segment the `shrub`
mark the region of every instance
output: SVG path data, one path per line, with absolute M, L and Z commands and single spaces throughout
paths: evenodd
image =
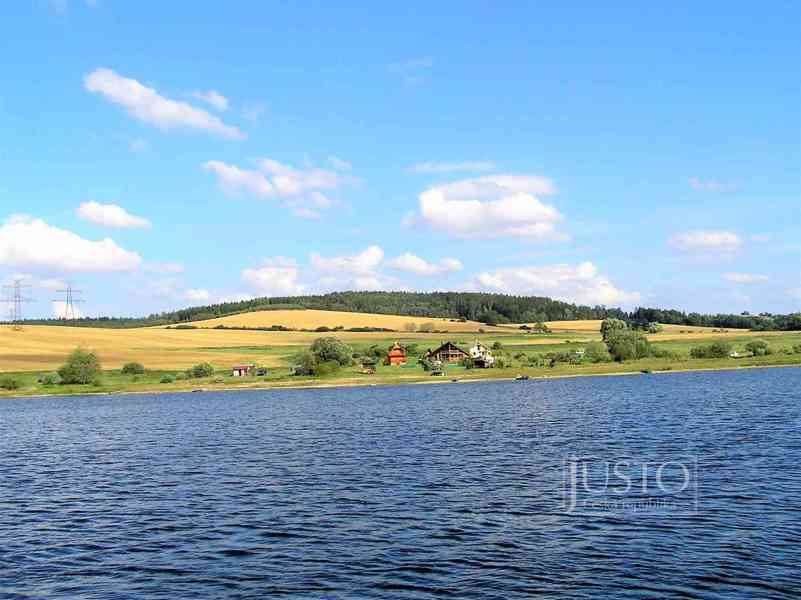
M 88 384 L 97 383 L 101 372 L 101 366 L 98 357 L 92 352 L 79 347 L 74 350 L 68 357 L 66 362 L 58 371 L 62 384 Z
M 797 354 L 801 354 L 801 344 L 797 344 L 792 347 L 792 349 L 793 353 Z
M 753 340 L 748 342 L 745 346 L 745 350 L 751 353 L 755 356 L 762 356 L 772 354 L 772 351 L 767 342 L 763 340 Z
M 589 342 L 585 348 L 584 360 L 593 363 L 610 362 L 612 358 L 605 344 L 598 342 Z
M 607 334 L 606 344 L 610 354 L 615 361 L 620 362 L 648 357 L 651 353 L 650 344 L 642 333 L 626 329 L 621 330 L 617 328 L 612 328 Z M 608 320 L 615 321 L 613 318 Z
M 417 327 L 416 323 L 412 322 L 406 322 L 403 327 L 404 331 L 409 332 L 415 332 L 417 331 Z
M 499 341 L 495 341 L 492 345 L 492 350 L 499 351 L 503 349 L 503 344 Z
M 459 364 L 463 367 L 467 369 L 472 369 L 475 367 L 475 363 L 473 358 L 468 356 L 466 356 L 461 359 Z
M 174 382 L 176 378 L 171 375 L 165 375 L 161 378 L 160 383 L 165 384 L 169 384 Z
M 214 368 L 210 363 L 204 362 L 195 365 L 187 370 L 186 373 L 187 377 L 192 378 L 200 378 L 209 377 L 214 374 Z
M 175 325 L 174 329 L 179 330 L 184 330 L 197 329 L 197 326 L 193 325 L 183 324 L 179 325 Z
M 295 375 L 303 376 L 314 375 L 317 364 L 317 360 L 315 356 L 312 352 L 307 350 L 301 353 L 295 357 L 295 366 L 294 371 Z
M 336 361 L 331 360 L 331 361 L 320 362 L 315 365 L 313 374 L 320 377 L 329 376 L 334 374 L 338 372 L 340 368 L 340 364 Z
M 60 376 L 56 373 L 47 373 L 40 376 L 38 381 L 41 385 L 48 386 L 55 385 L 60 383 Z
M 681 359 L 681 355 L 674 351 L 666 349 L 656 347 L 652 347 L 651 355 L 656 358 L 661 358 L 671 360 L 677 360 Z
M 309 349 L 319 363 L 332 361 L 336 362 L 341 366 L 349 366 L 353 364 L 353 352 L 352 348 L 337 338 L 330 337 L 316 339 Z
M 424 333 L 431 333 L 435 331 L 435 324 L 432 322 L 426 322 L 421 324 L 420 324 L 418 328 L 418 331 Z
M 135 362 L 129 362 L 124 365 L 121 370 L 122 374 L 127 375 L 141 375 L 145 373 L 145 368 L 141 363 Z
M 185 372 L 180 372 L 175 375 L 175 380 L 177 381 L 182 380 L 186 380 L 188 377 L 187 373 Z
M 717 341 L 710 344 L 696 347 L 691 349 L 690 354 L 691 357 L 696 359 L 707 358 L 728 358 L 732 350 L 732 347 L 730 343 L 725 341 Z
M 10 391 L 19 389 L 21 387 L 21 383 L 18 379 L 8 376 L 0 378 L 0 389 Z

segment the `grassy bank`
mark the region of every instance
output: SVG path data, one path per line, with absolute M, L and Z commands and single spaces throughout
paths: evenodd
M 47 395 L 103 394 L 149 392 L 169 392 L 261 388 L 313 387 L 368 385 L 390 385 L 449 382 L 455 379 L 461 382 L 487 380 L 513 379 L 519 375 L 528 375 L 531 379 L 599 375 L 617 375 L 648 372 L 656 374 L 674 372 L 786 366 L 801 366 L 801 355 L 773 354 L 774 355 L 736 359 L 692 359 L 670 360 L 651 358 L 620 363 L 574 364 L 557 364 L 553 367 L 539 367 L 517 366 L 499 369 L 466 369 L 457 365 L 447 366 L 443 376 L 432 376 L 416 365 L 401 367 L 380 366 L 373 375 L 362 374 L 358 368 L 348 368 L 328 377 L 300 377 L 292 375 L 285 369 L 277 370 L 264 377 L 235 377 L 217 374 L 206 378 L 176 380 L 169 383 L 160 383 L 168 376 L 174 379 L 181 371 L 165 370 L 147 371 L 144 375 L 132 376 L 123 374 L 118 370 L 105 370 L 98 383 L 87 385 L 44 385 L 38 382 L 40 374 L 27 372 L 5 373 L 2 377 L 16 379 L 20 388 L 13 390 L 0 390 L 0 397 Z

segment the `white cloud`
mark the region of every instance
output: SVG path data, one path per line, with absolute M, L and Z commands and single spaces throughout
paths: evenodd
M 192 302 L 206 302 L 211 298 L 211 294 L 208 290 L 204 289 L 189 289 L 184 293 L 184 297 L 188 300 Z
M 734 272 L 724 273 L 723 278 L 733 283 L 744 284 L 753 284 L 764 283 L 770 280 L 768 277 L 764 275 Z
M 348 161 L 332 155 L 328 157 L 329 163 L 336 169 L 342 171 L 350 171 L 352 168 L 352 164 Z
M 701 191 L 724 192 L 737 190 L 741 184 L 724 182 L 716 180 L 703 180 L 697 177 L 691 177 L 689 180 L 690 185 L 694 190 Z
M 493 175 L 431 187 L 419 195 L 419 214 L 407 215 L 403 223 L 420 222 L 459 238 L 482 238 L 517 237 L 542 241 L 564 241 L 568 236 L 556 230 L 556 225 L 563 220 L 563 216 L 554 206 L 543 203 L 537 196 L 555 195 L 556 189 L 552 181 L 545 177 L 525 175 Z
M 742 246 L 742 240 L 737 234 L 729 231 L 715 230 L 696 230 L 675 235 L 668 240 L 669 245 L 682 251 L 687 252 L 714 253 L 729 253 L 737 251 Z
M 383 260 L 384 256 L 384 252 L 379 246 L 371 245 L 360 253 L 350 256 L 339 256 L 327 258 L 315 253 L 310 254 L 310 264 L 319 271 L 325 272 L 354 274 L 364 276 L 373 276 L 376 270 Z
M 147 228 L 151 227 L 151 223 L 146 219 L 132 215 L 120 206 L 113 204 L 101 204 L 97 202 L 91 201 L 82 203 L 76 211 L 77 216 L 85 220 L 101 226 L 113 228 Z
M 252 300 L 256 298 L 254 295 L 246 293 L 236 293 L 232 294 L 228 294 L 220 297 L 218 301 L 220 303 L 234 303 Z
M 19 266 L 60 269 L 66 271 L 101 272 L 136 270 L 142 263 L 142 259 L 137 253 L 128 251 L 120 247 L 110 238 L 94 241 L 84 239 L 72 232 L 49 225 L 42 220 L 25 215 L 16 215 L 8 219 L 0 228 L 0 265 Z
M 90 92 L 99 93 L 111 102 L 123 106 L 132 117 L 165 130 L 180 128 L 201 130 L 230 139 L 242 139 L 246 137 L 238 128 L 225 124 L 222 120 L 202 109 L 197 108 L 185 102 L 172 100 L 162 96 L 154 89 L 143 85 L 136 80 L 120 76 L 111 69 L 99 68 L 88 74 L 84 80 L 85 88 Z
M 73 305 L 72 310 L 72 314 L 67 314 L 67 305 L 65 301 L 53 300 L 55 301 L 51 301 L 52 316 L 57 319 L 78 318 L 83 318 L 85 315 L 79 308 Z
M 640 301 L 640 294 L 636 292 L 629 292 L 619 289 L 604 275 L 600 274 L 592 262 L 585 262 L 577 265 L 561 264 L 533 267 L 505 268 L 481 273 L 477 276 L 474 285 L 489 290 L 512 294 L 529 295 L 540 295 L 588 305 L 632 305 Z
M 408 168 L 409 172 L 425 174 L 434 174 L 464 172 L 472 172 L 494 170 L 496 167 L 495 163 L 483 161 L 466 161 L 464 162 L 450 163 L 428 162 L 418 163 L 413 165 Z
M 214 89 L 206 91 L 195 91 L 191 93 L 192 97 L 203 101 L 220 111 L 224 111 L 228 109 L 229 103 L 228 99 Z
M 463 269 L 463 264 L 458 259 L 450 258 L 443 258 L 437 263 L 432 263 L 425 260 L 414 254 L 407 252 L 388 262 L 389 266 L 395 269 L 420 275 L 429 276 L 451 272 L 459 271 Z
M 241 275 L 243 280 L 264 295 L 269 296 L 290 296 L 303 294 L 306 286 L 299 282 L 300 270 L 296 262 L 292 259 L 280 257 L 266 259 L 260 267 L 244 269 Z
M 320 218 L 321 210 L 333 206 L 336 202 L 325 193 L 358 182 L 357 178 L 335 171 L 313 167 L 298 168 L 267 158 L 258 160 L 258 170 L 245 169 L 216 160 L 207 161 L 202 168 L 215 174 L 220 187 L 229 194 L 245 193 L 262 198 L 280 198 L 287 207 L 291 209 L 296 216 L 313 219 Z

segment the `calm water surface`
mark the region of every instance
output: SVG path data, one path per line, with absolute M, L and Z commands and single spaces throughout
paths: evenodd
M 329 598 L 743 598 L 801 598 L 801 368 L 733 372 L 330 390 L 244 392 L 0 400 L 0 597 L 5 598 Z M 679 514 L 649 514 L 612 510 L 603 515 L 566 511 L 563 502 L 564 460 L 576 455 L 659 460 L 697 455 L 697 510 Z

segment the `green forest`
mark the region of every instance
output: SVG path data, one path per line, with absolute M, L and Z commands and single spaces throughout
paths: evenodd
M 58 319 L 28 320 L 33 324 L 42 324 L 118 328 L 179 324 L 257 310 L 315 309 L 439 318 L 465 319 L 492 325 L 510 323 L 532 323 L 548 321 L 617 318 L 625 321 L 635 328 L 646 328 L 649 323 L 654 323 L 762 330 L 801 330 L 801 313 L 787 315 L 759 314 L 702 314 L 655 308 L 638 308 L 630 313 L 618 308 L 578 305 L 544 297 L 465 292 L 427 292 L 348 291 L 317 295 L 263 298 L 193 307 L 136 318 L 102 317 L 66 321 Z

